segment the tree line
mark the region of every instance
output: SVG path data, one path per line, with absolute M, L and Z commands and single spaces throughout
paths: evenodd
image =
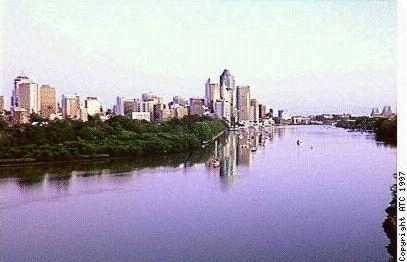
M 101 121 L 98 117 L 90 118 L 88 122 L 70 120 L 40 121 L 33 124 L 27 124 L 15 126 L 10 126 L 5 122 L 0 122 L 0 158 L 34 158 L 39 160 L 56 159 L 66 159 L 79 157 L 85 155 L 107 154 L 111 156 L 135 156 L 165 153 L 179 153 L 194 150 L 200 147 L 202 141 L 209 140 L 224 129 L 225 125 L 222 121 L 199 116 L 188 116 L 182 119 L 173 119 L 165 122 L 151 123 L 146 121 L 134 120 L 121 116 L 116 116 L 106 121 Z

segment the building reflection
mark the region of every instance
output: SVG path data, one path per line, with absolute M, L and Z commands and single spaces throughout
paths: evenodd
M 252 128 L 240 129 L 239 132 L 232 132 L 225 136 L 223 140 L 216 141 L 215 144 L 213 156 L 208 160 L 208 168 L 219 168 L 219 175 L 222 177 L 231 177 L 238 174 L 238 166 L 251 167 L 253 160 L 253 156 L 255 152 L 264 148 L 267 140 L 272 138 L 272 134 L 271 130 Z

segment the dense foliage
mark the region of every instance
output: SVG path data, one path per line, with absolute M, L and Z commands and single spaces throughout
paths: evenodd
M 348 121 L 342 121 L 338 122 L 336 126 L 339 127 L 355 130 L 366 131 L 374 131 L 378 140 L 386 142 L 392 144 L 397 144 L 397 119 L 372 118 L 366 117 L 355 117 Z
M 202 141 L 210 139 L 225 128 L 223 122 L 206 118 L 201 118 L 193 116 L 186 117 L 181 120 L 175 119 L 160 123 L 151 123 L 144 121 L 132 120 L 118 116 L 104 122 L 97 118 L 91 119 L 87 122 L 60 120 L 48 122 L 39 122 L 35 125 L 29 124 L 11 127 L 0 123 L 0 158 L 25 158 L 48 159 L 60 159 L 73 158 L 83 155 L 108 154 L 112 156 L 128 156 L 191 151 L 199 147 Z

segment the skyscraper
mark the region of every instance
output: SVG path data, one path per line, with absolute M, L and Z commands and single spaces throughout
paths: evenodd
M 205 85 L 205 90 L 206 88 L 205 94 L 206 94 L 205 98 L 205 102 L 206 106 L 210 109 L 211 113 L 215 111 L 215 105 L 216 101 L 221 99 L 220 90 L 219 84 L 210 82 L 210 79 L 208 79 Z
M 20 82 L 26 81 L 30 81 L 28 77 L 27 76 L 19 75 L 21 76 L 17 76 L 14 80 L 14 87 L 12 91 L 12 94 L 10 102 L 10 106 L 12 110 L 12 112 L 14 108 L 17 107 L 17 101 L 18 99 L 16 93 L 17 87 Z
M 42 117 L 46 118 L 50 118 L 51 115 L 57 113 L 56 91 L 56 89 L 48 85 L 41 85 L 40 90 L 40 113 Z
M 204 108 L 205 100 L 201 98 L 190 98 L 190 115 L 197 115 L 202 116 L 204 112 Z
M 227 89 L 235 90 L 235 79 L 228 69 L 224 69 L 223 73 L 220 76 L 220 94 L 223 99 L 224 97 Z M 231 101 L 232 103 L 234 102 L 232 101 Z
M 17 84 L 13 93 L 12 101 L 13 99 L 12 109 L 18 108 L 23 108 L 29 113 L 38 113 L 40 110 L 40 95 L 39 91 L 38 84 L 33 82 L 29 79 L 23 79 L 15 83 Z
M 63 116 L 65 119 L 69 119 L 87 121 L 87 114 L 86 109 L 82 107 L 80 100 L 80 97 L 76 95 L 72 96 L 68 96 L 64 95 L 62 97 L 62 104 L 61 102 Z
M 97 97 L 87 97 L 84 102 L 84 105 L 87 111 L 87 112 L 90 116 L 101 115 L 103 112 L 103 108 L 102 104 Z
M 259 117 L 258 108 L 257 100 L 255 99 L 250 99 L 250 119 L 251 117 L 250 121 L 257 122 Z
M 250 113 L 250 86 L 238 86 L 237 89 L 237 103 L 238 117 L 239 121 L 249 121 L 251 120 Z
M 235 78 L 230 72 L 228 69 L 224 69 L 223 73 L 220 76 L 220 83 L 219 81 L 220 87 L 220 94 L 221 98 L 230 103 L 231 110 L 231 117 L 236 118 L 237 104 L 235 82 Z

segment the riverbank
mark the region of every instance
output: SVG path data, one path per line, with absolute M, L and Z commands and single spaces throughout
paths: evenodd
M 339 121 L 336 125 L 336 127 L 340 127 L 354 131 L 361 131 L 365 132 L 366 131 L 374 132 L 377 140 L 382 141 L 389 144 L 397 145 L 397 119 L 369 118 L 371 117 L 353 117 L 349 120 Z
M 25 125 L 14 127 L 0 127 L 0 146 L 2 150 L 0 154 L 0 164 L 29 163 L 47 161 L 58 161 L 81 160 L 115 157 L 144 156 L 158 154 L 171 154 L 187 152 L 191 152 L 201 147 L 202 141 L 210 141 L 213 137 L 226 130 L 223 121 L 191 116 L 180 120 L 176 119 L 159 123 L 151 123 L 143 121 L 132 120 L 122 117 L 115 117 L 107 121 L 93 120 L 85 123 L 77 121 L 55 121 L 34 126 L 30 125 Z

